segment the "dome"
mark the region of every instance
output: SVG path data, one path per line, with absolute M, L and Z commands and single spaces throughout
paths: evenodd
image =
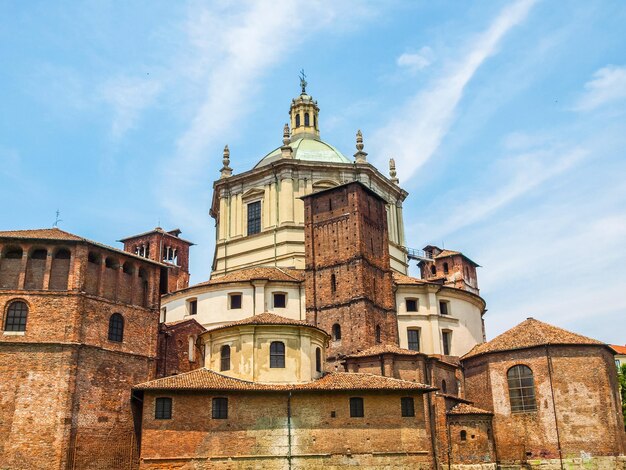
M 333 163 L 353 163 L 346 157 L 337 149 L 333 146 L 316 138 L 310 138 L 304 137 L 295 140 L 289 144 L 293 150 L 293 158 L 300 160 Z M 260 160 L 254 168 L 258 168 L 273 163 L 281 158 L 281 149 L 279 146 Z

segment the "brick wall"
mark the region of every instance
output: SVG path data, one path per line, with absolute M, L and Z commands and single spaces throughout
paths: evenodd
M 624 452 L 624 430 L 620 418 L 615 369 L 612 356 L 603 346 L 550 346 L 548 356 L 545 347 L 498 353 L 464 360 L 467 398 L 474 401 L 477 406 L 494 411 L 494 432 L 499 458 L 506 461 L 559 458 L 559 440 L 562 458 L 580 457 L 581 451 L 596 456 L 614 455 Z M 525 364 L 533 370 L 537 411 L 524 413 L 511 413 L 507 380 L 507 371 L 516 364 Z M 552 368 L 552 380 L 550 380 L 550 361 Z
M 206 331 L 198 322 L 192 319 L 179 323 L 170 325 L 162 323 L 159 328 L 158 343 L 158 352 L 157 377 L 162 377 L 187 372 L 199 368 L 203 366 L 203 352 L 199 345 L 198 339 L 199 335 Z M 193 357 L 189 356 L 190 344 L 190 338 L 193 338 Z
M 430 443 L 424 417 L 422 395 L 414 395 L 416 416 L 404 419 L 400 414 L 400 398 L 403 394 L 394 392 L 376 393 L 351 393 L 327 392 L 322 395 L 311 393 L 294 393 L 289 404 L 287 394 L 219 394 L 229 400 L 229 419 L 219 420 L 211 418 L 211 395 L 203 393 L 165 393 L 147 392 L 144 397 L 143 427 L 141 456 L 143 469 L 186 468 L 201 464 L 217 468 L 228 463 L 224 468 L 285 468 L 289 453 L 296 468 L 318 468 L 328 465 L 338 468 L 370 465 L 377 467 L 384 463 L 396 468 L 428 468 L 431 464 Z M 172 420 L 154 420 L 154 399 L 160 396 L 173 396 Z M 365 418 L 349 418 L 349 399 L 352 395 L 364 397 Z M 291 421 L 288 427 L 287 412 L 288 404 L 291 411 Z

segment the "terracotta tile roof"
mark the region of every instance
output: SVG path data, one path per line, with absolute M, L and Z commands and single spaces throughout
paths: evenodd
M 429 284 L 429 282 L 424 280 L 408 276 L 395 272 L 391 275 L 393 276 L 393 282 L 398 285 L 420 285 Z
M 465 403 L 461 403 L 456 405 L 446 413 L 449 415 L 493 415 L 493 413 L 489 411 L 478 408 Z
M 251 382 L 226 376 L 202 367 L 190 372 L 154 380 L 136 385 L 134 390 L 209 390 L 232 391 L 310 391 L 321 390 L 325 391 L 360 390 L 389 390 L 432 391 L 436 389 L 423 384 L 369 374 L 339 372 L 326 374 L 321 378 L 311 382 L 296 384 L 274 384 Z
M 382 354 L 389 353 L 401 355 L 409 355 L 413 356 L 418 355 L 425 355 L 417 351 L 406 349 L 401 348 L 397 346 L 389 344 L 381 344 L 353 354 L 345 356 L 348 358 L 359 358 L 363 357 L 376 356 Z
M 163 264 L 134 254 L 132 253 L 81 237 L 57 228 L 47 228 L 45 229 L 13 230 L 14 231 L 0 231 L 0 238 L 41 240 L 60 241 L 69 241 L 84 242 L 137 259 L 150 263 L 163 266 Z
M 621 355 L 626 355 L 626 345 L 622 346 L 623 345 L 609 345 L 609 346 L 616 354 Z
M 289 282 L 303 282 L 305 278 L 304 270 L 290 268 L 262 267 L 259 266 L 241 269 L 218 277 L 214 277 L 208 281 L 203 282 L 190 287 L 191 288 L 200 286 L 220 284 L 235 282 L 258 280 L 278 281 Z
M 45 229 L 15 230 L 9 231 L 0 231 L 0 238 L 32 239 L 47 240 L 61 240 L 84 241 L 85 239 L 57 228 L 47 228 Z
M 465 355 L 461 358 L 462 360 L 479 355 L 495 352 L 522 349 L 546 345 L 606 345 L 600 341 L 583 336 L 539 321 L 532 318 L 529 318 L 523 322 L 498 336 L 491 341 L 477 345 Z
M 179 326 L 186 323 L 195 323 L 203 329 L 206 330 L 196 319 L 192 318 L 187 318 L 189 319 L 185 319 L 169 322 L 163 323 L 164 326 L 169 329 L 170 328 Z
M 123 242 L 141 237 L 155 233 L 157 233 L 180 240 L 192 246 L 195 244 L 179 237 L 179 234 L 182 233 L 180 229 L 177 228 L 169 231 L 166 231 L 160 227 L 156 227 L 155 229 L 135 235 L 123 238 L 117 241 Z
M 324 330 L 304 320 L 296 320 L 268 312 L 265 312 L 260 314 L 213 328 L 208 331 L 212 332 L 237 326 L 250 325 L 280 325 L 303 326 L 317 329 L 327 334 Z

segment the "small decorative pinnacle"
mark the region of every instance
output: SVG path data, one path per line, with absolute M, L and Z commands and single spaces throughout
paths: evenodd
M 232 176 L 232 168 L 230 168 L 230 153 L 228 145 L 227 144 L 224 148 L 223 155 L 223 166 L 221 170 L 221 178 L 224 178 Z
M 397 185 L 399 184 L 399 180 L 397 177 L 396 166 L 394 158 L 390 158 L 389 163 L 389 172 L 390 178 L 392 183 Z
M 356 163 L 366 163 L 367 153 L 363 151 L 364 146 L 363 141 L 363 137 L 361 131 L 362 130 L 358 130 L 356 136 L 356 147 L 357 151 L 354 155 Z
M 283 130 L 283 146 L 281 146 L 281 156 L 284 158 L 292 158 L 293 150 L 290 144 L 290 130 L 288 124 L 286 123 Z
M 306 76 L 303 69 L 300 72 L 300 85 L 302 90 L 302 94 L 306 94 L 306 87 L 308 84 L 306 80 Z

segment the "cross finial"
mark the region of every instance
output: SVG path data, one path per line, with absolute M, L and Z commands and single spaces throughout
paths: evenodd
M 306 87 L 308 84 L 306 80 L 306 76 L 303 68 L 300 72 L 300 85 L 302 90 L 302 94 L 305 94 L 306 92 Z
M 60 210 L 57 209 L 56 212 L 55 223 L 54 221 L 53 227 L 54 227 L 58 228 L 58 224 L 63 220 L 61 219 L 60 218 Z

